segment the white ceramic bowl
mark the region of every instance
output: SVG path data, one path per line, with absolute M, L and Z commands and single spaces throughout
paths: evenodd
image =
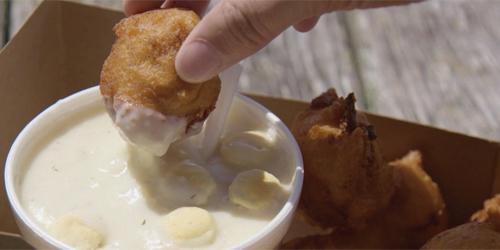
M 44 134 L 51 130 L 51 126 L 60 119 L 64 119 L 72 114 L 103 104 L 98 87 L 93 87 L 74 94 L 57 102 L 38 115 L 23 129 L 14 142 L 7 157 L 5 169 L 5 185 L 10 204 L 18 225 L 25 240 L 33 246 L 39 249 L 55 248 L 66 249 L 70 247 L 51 236 L 29 216 L 27 211 L 20 202 L 20 189 L 23 179 L 25 157 L 34 149 L 30 148 L 40 139 L 39 135 Z M 291 133 L 281 120 L 264 107 L 251 99 L 241 95 L 237 95 L 234 100 L 233 105 L 244 105 L 247 110 L 251 111 L 255 118 L 270 126 L 275 126 L 278 132 L 286 138 L 287 142 L 293 152 L 295 167 L 295 176 L 291 185 L 292 190 L 287 202 L 277 215 L 261 230 L 250 238 L 235 247 L 237 249 L 269 249 L 277 246 L 287 231 L 298 203 L 303 181 L 303 162 L 299 148 Z

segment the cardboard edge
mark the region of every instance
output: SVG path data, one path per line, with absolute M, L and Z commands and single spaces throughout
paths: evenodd
M 498 145 L 499 151 L 500 155 L 500 142 L 494 141 L 486 138 L 482 138 L 477 136 L 470 135 L 455 131 L 449 130 L 444 128 L 431 126 L 429 125 L 407 120 L 397 118 L 384 115 L 361 110 L 356 107 L 356 111 L 363 114 L 374 117 L 377 117 L 389 120 L 403 123 L 407 123 L 420 126 L 429 128 L 454 135 L 465 137 L 470 139 L 479 140 Z M 273 101 L 286 101 L 290 103 L 299 104 L 303 105 L 310 103 L 305 101 L 293 99 L 281 98 L 272 96 L 256 94 L 254 93 L 249 93 L 243 92 L 243 94 L 252 98 L 256 98 L 257 100 L 261 100 L 261 98 L 269 99 Z
M 0 231 L 0 236 L 13 237 L 21 237 L 21 235 L 16 233 L 12 233 L 8 232 Z
M 0 232 L 0 249 L 33 249 L 33 247 L 26 242 L 22 237 L 21 235 L 17 234 L 8 233 L 4 232 Z
M 288 102 L 299 104 L 308 104 L 308 102 L 295 99 L 291 99 L 276 97 L 267 95 L 263 95 L 249 92 L 241 92 L 242 94 L 251 98 L 261 99 L 260 98 L 270 99 L 274 101 L 282 101 L 284 100 Z
M 492 197 L 493 196 L 496 194 L 500 193 L 500 143 L 497 143 L 497 147 L 498 149 L 496 155 L 496 166 L 495 170 L 493 183 L 491 193 Z

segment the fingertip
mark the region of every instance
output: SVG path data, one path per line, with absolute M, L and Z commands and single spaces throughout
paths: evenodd
M 222 67 L 222 58 L 220 54 L 212 45 L 205 41 L 199 40 L 195 40 L 183 45 L 176 56 L 175 65 L 176 71 L 179 77 L 183 80 L 190 83 L 201 83 L 209 80 L 217 75 Z
M 293 26 L 296 31 L 303 33 L 310 31 L 313 27 L 306 26 L 302 25 L 299 23 L 298 24 L 294 24 Z
M 317 23 L 319 19 L 319 17 L 312 17 L 303 20 L 298 23 L 294 24 L 293 26 L 297 31 L 302 32 L 307 32 L 311 30 Z

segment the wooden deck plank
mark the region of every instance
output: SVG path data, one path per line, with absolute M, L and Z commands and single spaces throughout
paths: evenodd
M 7 21 L 8 15 L 8 11 L 10 11 L 8 6 L 8 2 L 6 1 L 0 1 L 0 31 L 1 37 L 0 46 L 3 46 L 7 41 L 5 40 L 7 40 L 5 36 L 8 29 L 6 29 L 6 25 L 8 25 Z
M 500 45 L 500 32 L 498 28 L 500 17 L 500 1 L 486 0 L 456 0 L 452 1 L 429 1 L 411 6 L 352 12 L 348 17 L 348 27 L 353 31 L 358 63 L 361 70 L 361 81 L 366 92 L 369 110 L 381 114 L 419 122 L 495 140 L 500 139 Z
M 31 14 L 36 7 L 43 1 L 41 0 L 11 0 L 10 19 L 10 29 L 9 27 L 10 33 L 10 37 L 13 37 Z
M 332 14 L 321 19 L 316 28 L 308 33 L 300 33 L 291 28 L 284 32 L 258 53 L 244 61 L 244 70 L 241 81 L 241 87 L 242 91 L 296 99 L 309 100 L 331 87 L 335 87 L 342 95 L 353 91 L 360 96 L 363 96 L 351 59 L 347 38 L 342 23 L 342 14 Z M 359 106 L 363 107 L 363 100 L 359 100 Z

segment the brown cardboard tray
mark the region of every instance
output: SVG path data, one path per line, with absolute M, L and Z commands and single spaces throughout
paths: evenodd
M 3 118 L 0 124 L 0 162 L 4 162 L 9 148 L 18 133 L 34 116 L 59 99 L 77 91 L 97 84 L 101 66 L 108 53 L 113 40 L 112 26 L 124 16 L 119 12 L 67 2 L 44 1 L 16 35 L 0 53 L 0 107 Z M 484 200 L 500 190 L 500 143 L 471 137 L 430 127 L 393 119 L 368 113 L 369 120 L 376 128 L 380 144 L 387 160 L 400 157 L 413 148 L 423 151 L 425 169 L 440 186 L 449 211 L 451 225 L 463 223 L 468 219 L 472 212 L 481 207 Z M 297 112 L 304 109 L 308 105 L 302 102 L 258 96 L 251 96 L 270 109 L 289 125 Z M 3 163 L 0 182 L 0 231 L 16 234 L 18 231 L 8 205 L 3 182 Z M 0 246 L 16 246 L 9 234 L 0 234 Z

